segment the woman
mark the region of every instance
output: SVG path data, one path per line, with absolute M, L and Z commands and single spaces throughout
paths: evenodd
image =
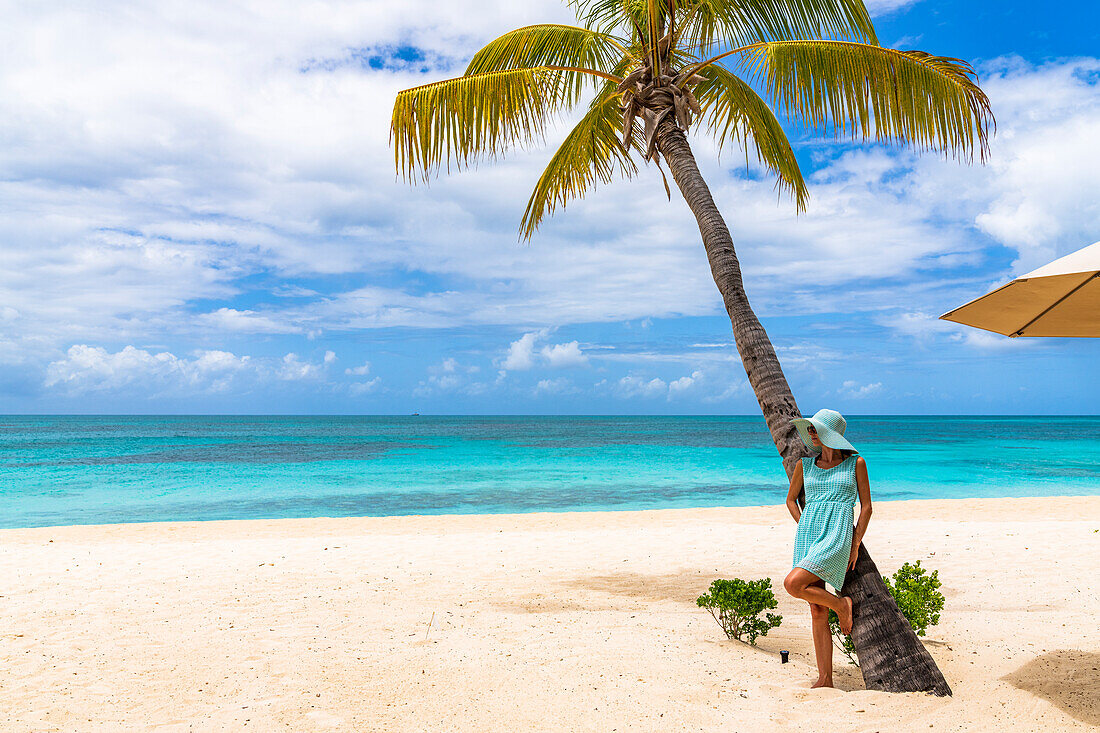
M 839 594 L 847 571 L 855 565 L 860 544 L 868 525 L 872 510 L 866 462 L 844 437 L 846 422 L 839 412 L 822 408 L 810 419 L 800 418 L 793 420 L 804 443 L 814 454 L 799 461 L 791 478 L 786 504 L 797 525 L 793 567 L 783 583 L 788 594 L 809 602 L 818 676 L 812 687 L 832 687 L 832 642 L 828 620 L 830 609 L 837 613 L 842 633 L 850 633 L 853 620 L 853 600 L 849 597 L 839 597 L 825 590 L 826 580 Z M 859 517 L 853 530 L 853 511 L 857 493 L 861 504 Z M 806 507 L 800 510 L 797 499 L 805 487 Z

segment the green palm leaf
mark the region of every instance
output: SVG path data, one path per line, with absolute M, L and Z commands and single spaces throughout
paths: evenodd
M 687 52 L 701 53 L 720 43 L 737 46 L 766 41 L 821 37 L 829 37 L 873 43 L 878 43 L 872 23 L 862 0 L 679 0 L 674 4 L 679 45 Z M 645 2 L 637 0 L 572 0 L 579 18 L 585 24 L 609 33 L 628 29 L 632 24 L 645 28 Z
M 521 234 L 524 239 L 530 239 L 545 215 L 575 198 L 583 197 L 590 187 L 599 182 L 610 183 L 617 172 L 629 178 L 638 171 L 619 139 L 622 119 L 618 96 L 613 85 L 607 85 L 591 104 L 588 111 L 572 130 L 552 158 L 540 178 L 530 198 L 521 223 Z
M 750 142 L 758 160 L 777 175 L 779 187 L 793 194 L 798 212 L 805 210 L 808 191 L 792 148 L 780 124 L 764 100 L 744 81 L 723 67 L 712 65 L 698 72 L 704 79 L 695 86 L 694 91 L 702 109 L 701 122 L 715 138 L 720 148 L 733 139 L 749 150 Z
M 791 41 L 759 44 L 740 51 L 743 67 L 769 89 L 777 107 L 791 117 L 814 127 L 832 127 L 835 134 L 909 144 L 919 149 L 939 151 L 956 158 L 971 159 L 976 147 L 983 162 L 987 154 L 990 126 L 995 124 L 988 98 L 977 84 L 975 72 L 966 62 L 916 51 L 901 51 L 871 45 L 837 41 Z
M 573 95 L 564 92 L 559 71 L 536 67 L 477 74 L 425 85 L 400 92 L 396 98 L 391 121 L 391 136 L 395 149 L 395 162 L 398 172 L 410 181 L 420 178 L 425 181 L 439 170 L 445 160 L 449 172 L 452 161 L 461 169 L 483 157 L 496 157 L 514 144 L 525 144 L 542 135 L 549 119 L 557 112 L 571 106 Z
M 609 35 L 578 27 L 552 24 L 540 24 L 514 30 L 492 41 L 475 54 L 465 72 L 466 76 L 481 73 L 511 69 L 539 67 L 574 67 L 607 72 L 612 71 L 627 52 L 623 42 Z M 563 72 L 560 78 L 576 101 L 587 78 L 598 88 L 602 83 L 597 76 L 573 71 Z
M 627 35 L 636 40 L 644 40 L 647 29 L 649 13 L 648 0 L 568 0 L 574 6 L 579 20 L 588 26 L 606 33 L 625 30 Z
M 776 41 L 809 38 L 838 38 L 878 44 L 872 23 L 862 0 L 686 0 L 684 47 L 702 53 L 715 43 L 725 43 L 736 46 L 766 41 Z

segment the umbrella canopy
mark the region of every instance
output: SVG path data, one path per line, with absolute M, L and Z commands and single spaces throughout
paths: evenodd
M 1041 267 L 943 315 L 941 319 L 976 327 L 1012 337 L 1100 337 L 1100 241 Z

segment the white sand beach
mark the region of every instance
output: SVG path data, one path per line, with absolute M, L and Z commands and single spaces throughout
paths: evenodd
M 1100 727 L 1100 497 L 878 502 L 865 542 L 885 575 L 915 559 L 939 571 L 947 601 L 941 624 L 930 629 L 926 644 L 955 690 L 952 698 L 867 692 L 857 671 L 836 653 L 838 690 L 809 690 L 814 673 L 808 611 L 779 588 L 789 566 L 794 526 L 783 506 L 618 512 L 251 521 L 44 528 L 0 531 L 3 623 L 0 728 L 6 731 L 96 730 L 583 731 L 795 731 L 814 723 L 829 731 L 1071 731 Z M 784 622 L 754 647 L 728 640 L 695 600 L 716 577 L 773 578 Z M 791 664 L 780 665 L 778 650 L 791 650 Z

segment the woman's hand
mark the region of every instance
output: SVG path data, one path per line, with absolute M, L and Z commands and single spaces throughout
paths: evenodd
M 853 541 L 848 566 L 848 570 L 853 569 L 857 561 L 859 548 L 859 541 Z

